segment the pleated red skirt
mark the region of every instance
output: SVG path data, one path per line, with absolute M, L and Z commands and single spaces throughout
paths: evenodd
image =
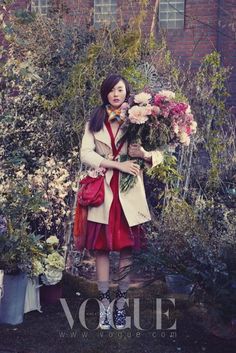
M 100 250 L 119 251 L 124 248 L 131 247 L 136 250 L 140 250 L 144 247 L 146 243 L 144 230 L 142 225 L 132 226 L 134 227 L 129 227 L 128 223 L 125 216 L 119 199 L 119 170 L 113 170 L 113 175 L 110 184 L 113 194 L 113 199 L 110 210 L 109 215 L 109 225 L 94 222 L 90 221 L 87 222 L 87 230 L 85 240 L 85 247 L 89 250 Z

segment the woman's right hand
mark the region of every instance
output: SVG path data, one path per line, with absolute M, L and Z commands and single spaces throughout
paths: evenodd
M 130 160 L 123 162 L 119 162 L 119 165 L 117 169 L 118 169 L 122 172 L 130 174 L 136 176 L 138 175 L 140 170 L 140 166 L 137 164 L 135 160 Z

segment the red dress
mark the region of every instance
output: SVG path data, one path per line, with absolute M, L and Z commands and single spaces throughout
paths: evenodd
M 123 211 L 119 198 L 119 171 L 114 169 L 110 184 L 111 189 L 113 193 L 113 199 L 109 213 L 109 220 L 108 224 L 103 224 L 91 221 L 87 221 L 87 228 L 85 240 L 85 247 L 89 250 L 100 250 L 119 251 L 124 248 L 131 247 L 138 250 L 145 246 L 145 237 L 142 225 L 137 225 L 130 228 Z M 105 124 L 108 130 L 111 140 L 113 155 L 115 155 L 117 151 L 115 144 L 115 138 L 109 123 L 107 120 Z

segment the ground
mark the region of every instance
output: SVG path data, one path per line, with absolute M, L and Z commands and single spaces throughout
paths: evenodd
M 228 330 L 219 334 L 219 327 L 209 324 L 209 319 L 205 312 L 182 296 L 176 298 L 175 309 L 166 298 L 169 297 L 162 282 L 158 281 L 144 287 L 134 282 L 130 291 L 130 304 L 128 313 L 132 319 L 131 329 L 119 331 L 113 329 L 109 331 L 96 330 L 98 319 L 98 308 L 95 300 L 89 300 L 86 309 L 86 324 L 89 329 L 82 327 L 78 314 L 80 306 L 87 298 L 95 298 L 96 294 L 95 282 L 67 275 L 64 279 L 62 297 L 65 299 L 74 321 L 73 327 L 71 328 L 60 302 L 53 304 L 43 304 L 42 313 L 35 311 L 25 314 L 23 324 L 16 326 L 0 325 L 0 353 L 81 353 L 99 353 L 103 352 L 112 353 L 126 352 L 131 353 L 173 353 L 177 352 L 186 353 L 200 353 L 204 352 L 215 353 L 234 353 L 236 349 L 236 335 L 230 335 Z M 168 322 L 164 320 L 162 329 L 155 329 L 155 322 L 156 308 L 155 304 L 156 298 L 162 298 L 163 312 L 169 308 L 172 321 Z M 133 307 L 135 298 L 140 298 L 140 325 L 143 330 L 136 328 L 133 321 Z M 176 329 L 168 330 L 166 325 L 170 326 L 176 321 Z M 215 337 L 218 328 L 217 335 L 225 338 Z

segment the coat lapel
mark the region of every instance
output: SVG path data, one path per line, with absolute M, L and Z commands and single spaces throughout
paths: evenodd
M 105 123 L 103 127 L 100 131 L 96 132 L 94 132 L 94 136 L 96 140 L 98 140 L 102 142 L 108 146 L 112 149 L 110 136 L 108 131 L 105 125 Z M 115 139 L 116 147 L 118 142 L 124 134 L 125 133 L 124 129 L 120 128 Z
M 94 132 L 94 135 L 95 139 L 96 139 L 102 142 L 111 148 L 111 143 L 110 136 L 105 125 L 103 125 L 103 127 L 100 131 L 96 132 Z
M 124 129 L 122 129 L 122 126 L 119 130 L 115 139 L 116 147 L 117 145 L 118 142 L 125 133 Z

